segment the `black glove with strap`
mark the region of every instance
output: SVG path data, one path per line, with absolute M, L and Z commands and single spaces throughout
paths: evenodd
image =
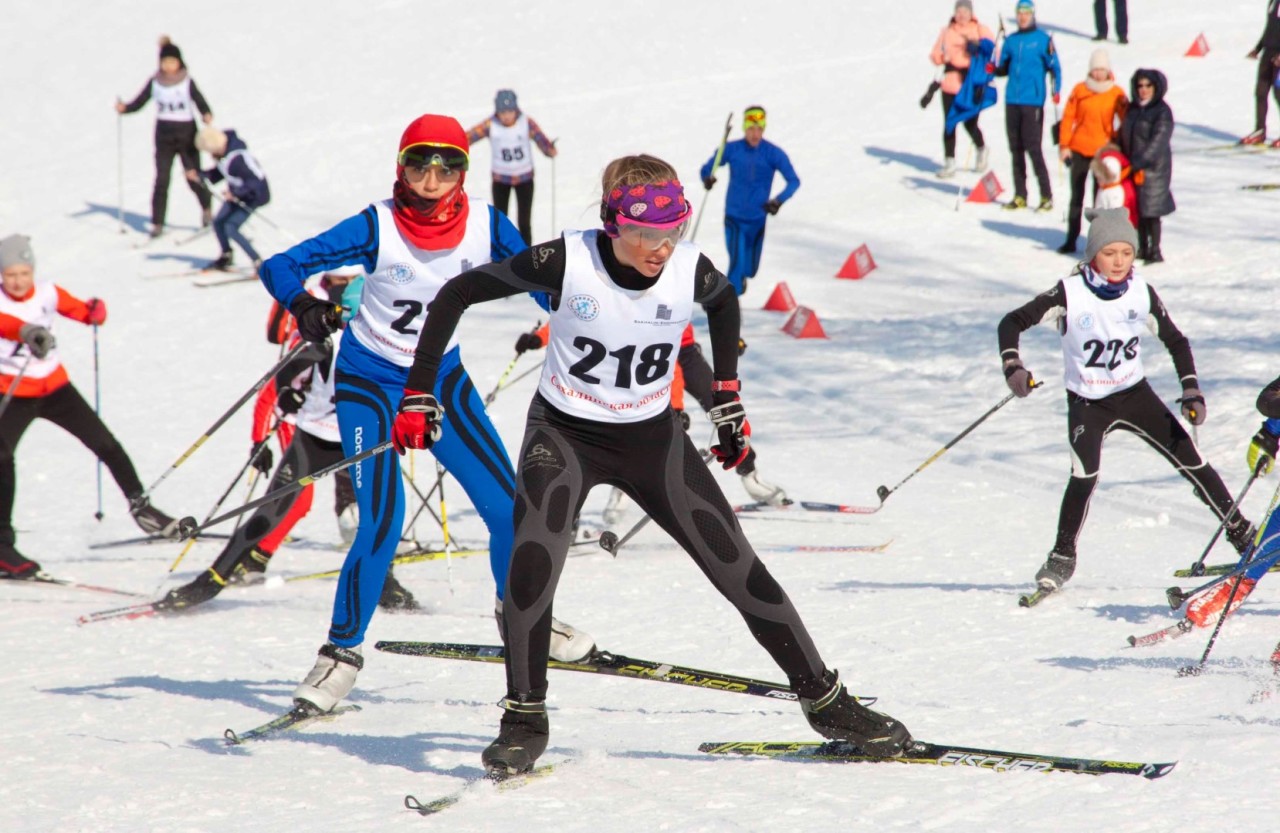
M 266 439 L 260 443 L 255 444 L 251 450 L 251 465 L 261 473 L 264 477 L 270 475 L 273 467 L 273 454 Z
M 288 307 L 297 321 L 297 329 L 302 338 L 312 343 L 322 343 L 341 325 L 341 306 L 329 302 L 320 300 L 305 292 L 301 292 Z
M 1206 418 L 1206 408 L 1204 396 L 1197 386 L 1192 385 L 1183 389 L 1183 396 L 1178 400 L 1181 405 L 1181 411 L 1184 418 L 1195 427 L 1204 423 Z
M 735 468 L 747 458 L 750 450 L 750 426 L 738 395 L 739 384 L 737 380 L 727 381 L 717 381 L 713 383 L 713 401 L 715 405 L 707 414 L 716 427 L 719 442 L 709 450 L 726 471 Z
M 1029 395 L 1035 384 L 1031 374 L 1024 366 L 1021 360 L 1017 358 L 1012 358 L 1005 361 L 1003 367 L 1007 385 L 1017 398 L 1023 398 Z
M 543 349 L 544 345 L 537 332 L 522 332 L 515 343 L 515 352 L 519 355 L 531 350 Z
M 285 415 L 289 415 L 296 414 L 301 408 L 305 401 L 306 395 L 300 390 L 291 386 L 287 386 L 280 389 L 277 395 L 277 408 Z
M 19 328 L 19 336 L 23 343 L 26 344 L 33 356 L 38 359 L 44 359 L 56 345 L 56 340 L 50 330 L 38 324 L 26 323 Z

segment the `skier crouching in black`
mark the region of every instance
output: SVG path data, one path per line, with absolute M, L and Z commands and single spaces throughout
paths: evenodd
M 1196 495 L 1222 520 L 1234 502 L 1216 471 L 1202 458 L 1190 436 L 1146 381 L 1141 356 L 1143 330 L 1158 336 L 1169 352 L 1182 385 L 1181 410 L 1183 417 L 1197 427 L 1205 421 L 1205 401 L 1198 384 L 1190 342 L 1177 328 L 1155 291 L 1133 268 L 1138 240 L 1125 208 L 1099 211 L 1087 232 L 1086 260 L 1051 289 L 1003 317 L 997 331 L 1007 385 L 1019 398 L 1029 395 L 1033 379 L 1019 356 L 1019 334 L 1039 323 L 1055 323 L 1062 338 L 1068 406 L 1068 429 L 1072 471 L 1061 506 L 1056 543 L 1035 578 L 1042 589 L 1054 592 L 1073 576 L 1076 564 L 1076 544 L 1100 470 L 1102 444 L 1107 434 L 1116 429 L 1131 431 L 1160 452 L 1190 482 Z M 1239 513 L 1225 526 L 1228 539 L 1241 552 L 1249 545 L 1255 530 Z
M 813 729 L 829 738 L 848 740 L 869 754 L 897 756 L 910 744 L 910 734 L 899 721 L 865 708 L 846 692 L 836 671 L 827 669 L 793 604 L 753 551 L 729 505 L 669 404 L 675 356 L 696 301 L 706 309 L 713 348 L 716 405 L 709 415 L 718 428 L 719 444 L 711 450 L 727 470 L 741 463 L 749 449 L 749 426 L 738 396 L 737 351 L 740 321 L 736 294 L 726 278 L 692 244 L 681 242 L 692 213 L 672 167 L 643 154 L 614 160 L 603 173 L 602 231 L 571 232 L 503 261 L 463 273 L 446 284 L 431 305 L 392 432 L 399 446 L 424 448 L 438 436 L 443 410 L 431 394 L 441 356 L 467 306 L 528 291 L 549 293 L 553 300 L 547 359 L 529 415 L 518 463 L 514 545 L 503 608 L 508 687 L 499 737 L 483 752 L 484 766 L 496 778 L 530 770 L 547 745 L 549 729 L 545 703 L 553 595 L 572 539 L 571 522 L 593 485 L 618 486 L 677 541 L 746 620 L 753 635 L 785 672 Z

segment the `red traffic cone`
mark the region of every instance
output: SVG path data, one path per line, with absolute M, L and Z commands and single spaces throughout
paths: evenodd
M 786 282 L 779 282 L 762 309 L 769 311 L 790 312 L 796 308 L 797 304 Z
M 994 171 L 988 171 L 981 179 L 978 184 L 970 193 L 965 201 L 975 203 L 991 203 L 1004 191 Z
M 1204 57 L 1209 53 L 1210 49 L 1207 39 L 1204 33 L 1200 33 L 1184 56 L 1191 57 Z
M 845 279 L 862 279 L 877 267 L 867 245 L 863 244 L 852 252 L 835 277 Z
M 828 338 L 825 333 L 815 312 L 810 308 L 803 306 L 798 306 L 783 326 L 782 331 L 797 339 L 818 338 Z

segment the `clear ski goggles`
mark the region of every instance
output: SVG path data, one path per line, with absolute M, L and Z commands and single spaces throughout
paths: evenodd
M 669 223 L 655 224 L 638 222 L 619 214 L 616 219 L 620 238 L 629 245 L 642 246 L 650 250 L 656 250 L 667 244 L 674 248 L 685 236 L 688 231 L 691 211 L 687 210 L 680 218 Z
M 439 167 L 441 175 L 447 177 L 459 174 L 469 169 L 469 154 L 460 148 L 450 145 L 426 144 L 415 144 L 401 150 L 397 158 L 397 163 L 407 171 L 422 175 L 432 166 Z

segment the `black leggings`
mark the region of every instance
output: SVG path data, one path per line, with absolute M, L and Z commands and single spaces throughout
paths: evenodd
M 1086 182 L 1089 176 L 1091 163 L 1093 158 L 1073 151 L 1070 163 L 1070 198 L 1068 218 L 1067 243 L 1074 246 L 1081 232 L 1082 216 Z M 1091 202 L 1096 199 L 1097 185 L 1095 180 L 1092 190 Z
M 12 515 L 16 489 L 16 475 L 14 453 L 22 436 L 36 418 L 46 419 L 62 428 L 77 438 L 104 463 L 126 497 L 133 497 L 142 493 L 143 489 L 133 465 L 122 446 L 75 388 L 69 383 L 43 397 L 25 398 L 14 397 L 0 419 L 0 543 L 15 544 Z
M 1256 106 L 1255 129 L 1265 132 L 1268 107 L 1268 94 L 1273 95 L 1280 108 L 1280 89 L 1275 86 L 1277 75 L 1280 70 L 1272 62 L 1280 53 L 1273 50 L 1266 50 L 1260 55 L 1255 90 L 1255 100 Z
M 219 577 L 228 578 L 235 566 L 288 516 L 302 493 L 298 490 L 256 510 L 249 520 L 238 528 L 211 568 Z M 340 443 L 321 440 L 302 430 L 297 430 L 276 469 L 268 486 L 268 493 L 284 487 L 305 476 L 342 460 L 344 456 Z M 341 505 L 341 491 L 338 500 Z
M 532 179 L 514 186 L 494 180 L 492 184 L 493 205 L 505 215 L 510 216 L 508 210 L 511 191 L 515 189 L 518 214 L 517 226 L 522 237 L 527 245 L 531 245 L 531 212 L 534 189 L 534 183 Z
M 157 226 L 163 226 L 165 222 L 172 164 L 176 155 L 180 159 L 184 171 L 199 171 L 199 154 L 194 144 L 196 129 L 194 123 L 181 123 L 157 122 L 155 137 L 155 157 L 156 173 L 152 201 L 152 223 Z M 190 188 L 196 196 L 202 209 L 208 211 L 211 207 L 211 197 L 209 191 L 199 183 L 187 181 Z
M 944 124 L 944 150 L 946 158 L 955 158 L 956 136 L 954 132 L 950 133 L 945 133 L 945 122 L 956 95 L 943 92 L 942 97 Z M 978 125 L 978 115 L 962 123 L 964 127 L 977 149 L 982 149 L 985 145 L 983 135 Z
M 1144 379 L 1135 387 L 1092 401 L 1068 391 L 1068 434 L 1072 459 L 1072 473 L 1062 501 L 1055 552 L 1072 552 L 1087 515 L 1088 505 L 1099 476 L 1103 441 L 1112 430 L 1125 430 L 1134 433 L 1163 455 L 1192 486 L 1194 492 L 1221 520 L 1230 509 L 1233 499 L 1215 470 L 1203 459 L 1191 438 L 1173 413 L 1166 406 Z
M 573 536 L 572 523 L 592 486 L 605 483 L 620 488 L 693 558 L 698 567 L 745 619 L 753 635 L 800 690 L 811 690 L 826 669 L 794 606 L 754 552 L 714 478 L 671 410 L 641 422 L 612 424 L 581 419 L 558 412 L 539 395 L 532 402 L 519 459 L 514 513 L 515 539 L 503 606 L 506 631 L 508 697 L 545 697 L 553 597 Z

